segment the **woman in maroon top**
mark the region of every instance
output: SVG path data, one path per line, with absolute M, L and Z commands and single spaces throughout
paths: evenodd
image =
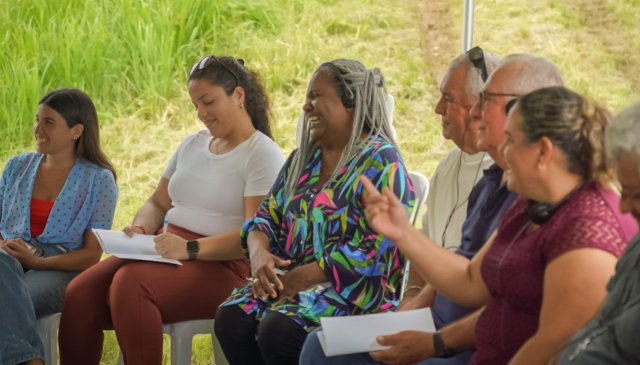
M 609 119 L 608 112 L 598 107 L 590 107 L 585 99 L 566 88 L 553 87 L 538 90 L 517 99 L 505 127 L 506 141 L 502 148 L 506 164 L 505 175 L 508 188 L 523 197 L 505 214 L 496 236 L 470 261 L 425 241 L 419 232 L 411 227 L 395 197 L 388 190 L 380 194 L 366 180 L 369 194 L 367 216 L 373 227 L 396 243 L 429 282 L 446 296 L 463 305 L 486 307 L 476 325 L 476 352 L 471 362 L 475 364 L 545 364 L 566 341 L 593 316 L 606 295 L 605 285 L 613 273 L 616 260 L 637 229 L 631 216 L 618 213 L 619 197 L 606 186 L 612 175 L 606 163 L 603 148 L 604 131 Z

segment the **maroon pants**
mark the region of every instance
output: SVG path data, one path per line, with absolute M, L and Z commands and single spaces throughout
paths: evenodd
M 185 261 L 182 266 L 160 263 L 122 259 L 111 257 L 86 270 L 74 279 L 67 287 L 59 332 L 59 340 L 61 364 L 78 364 L 87 365 L 100 363 L 103 343 L 103 329 L 115 329 L 117 339 L 126 364 L 162 364 L 162 324 L 198 319 L 213 319 L 218 306 L 231 292 L 233 288 L 244 285 L 250 270 L 245 260 L 212 262 L 208 261 Z

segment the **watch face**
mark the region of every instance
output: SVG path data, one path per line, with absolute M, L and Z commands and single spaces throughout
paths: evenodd
M 190 253 L 198 253 L 199 251 L 199 242 L 196 240 L 189 240 L 187 243 L 187 251 Z

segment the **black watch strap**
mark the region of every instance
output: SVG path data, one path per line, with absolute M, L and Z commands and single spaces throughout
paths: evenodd
M 199 252 L 199 242 L 196 240 L 189 240 L 188 242 L 187 240 L 186 248 L 188 255 L 189 260 L 193 260 L 197 259 L 197 256 Z
M 440 331 L 436 331 L 433 335 L 434 353 L 434 357 L 447 358 L 452 356 L 455 354 L 455 350 L 446 346 L 442 338 Z

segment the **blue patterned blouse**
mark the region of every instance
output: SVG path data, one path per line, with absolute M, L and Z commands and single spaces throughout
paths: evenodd
M 85 160 L 77 160 L 72 168 L 62 189 L 55 201 L 44 230 L 37 238 L 41 244 L 59 244 L 71 251 L 83 247 L 85 230 L 93 228 L 110 229 L 112 224 L 118 191 L 113 175 L 110 171 Z M 0 233 L 4 239 L 19 237 L 26 241 L 30 241 L 30 206 L 36 174 L 41 161 L 44 155 L 39 153 L 23 153 L 13 157 L 7 162 L 0 180 Z

